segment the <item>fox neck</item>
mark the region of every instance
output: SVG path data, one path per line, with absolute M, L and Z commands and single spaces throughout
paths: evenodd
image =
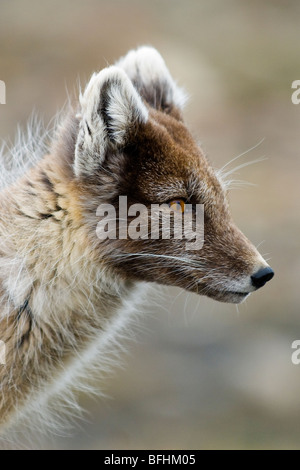
M 137 287 L 135 283 L 113 275 L 101 259 L 101 253 L 93 251 L 86 228 L 82 223 L 78 197 L 74 186 L 60 178 L 63 169 L 54 167 L 53 157 L 47 156 L 14 187 L 2 193 L 0 199 L 1 215 L 0 236 L 0 294 L 2 298 L 0 316 L 0 338 L 6 345 L 6 366 L 0 366 L 1 397 L 0 402 L 0 426 L 10 421 L 15 409 L 21 409 L 35 391 L 47 383 L 46 376 L 55 377 L 72 359 L 88 350 L 92 341 L 101 344 L 101 338 L 106 336 L 115 323 L 120 326 L 120 306 L 130 300 L 130 295 Z M 14 394 L 8 393 L 12 385 L 18 391 Z

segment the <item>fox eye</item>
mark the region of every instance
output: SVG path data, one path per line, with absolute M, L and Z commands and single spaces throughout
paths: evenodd
M 177 212 L 184 213 L 186 209 L 186 201 L 183 199 L 173 199 L 168 203 L 170 208 L 175 212 Z

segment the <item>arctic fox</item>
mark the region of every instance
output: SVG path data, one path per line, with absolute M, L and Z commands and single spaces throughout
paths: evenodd
M 261 287 L 273 277 L 273 271 L 254 247 L 232 221 L 226 197 L 226 184 L 219 173 L 215 172 L 186 127 L 182 114 L 185 98 L 183 91 L 177 86 L 159 53 L 152 47 L 143 47 L 131 51 L 114 65 L 93 74 L 83 93 L 58 126 L 49 146 L 38 160 L 30 165 L 21 157 L 31 152 L 30 144 L 21 143 L 14 156 L 22 161 L 8 172 L 7 161 L 3 163 L 0 203 L 0 339 L 5 348 L 5 364 L 0 366 L 0 424 L 3 429 L 17 422 L 25 414 L 47 413 L 59 397 L 72 404 L 72 386 L 85 388 L 85 380 L 92 367 L 106 368 L 106 354 L 118 346 L 118 334 L 125 332 L 132 305 L 144 283 L 157 283 L 177 287 L 224 302 L 240 303 L 252 292 Z M 101 239 L 97 236 L 98 208 L 102 203 L 118 209 L 120 196 L 126 196 L 129 205 L 142 204 L 148 208 L 153 204 L 163 204 L 183 214 L 189 206 L 203 205 L 205 241 L 201 249 L 187 251 L 184 238 L 141 237 L 136 239 L 118 236 L 120 220 L 116 220 L 117 236 Z M 38 141 L 39 148 L 43 148 L 43 141 Z

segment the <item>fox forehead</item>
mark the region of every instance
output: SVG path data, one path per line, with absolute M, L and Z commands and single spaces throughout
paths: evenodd
M 163 202 L 174 197 L 189 198 L 193 196 L 197 202 L 203 202 L 210 193 L 215 202 L 219 200 L 220 204 L 224 200 L 225 194 L 210 164 L 200 148 L 182 121 L 171 115 L 151 109 L 149 113 L 149 120 L 141 126 L 132 138 L 125 151 L 129 157 L 126 172 L 131 178 L 134 190 L 139 190 L 141 198 Z

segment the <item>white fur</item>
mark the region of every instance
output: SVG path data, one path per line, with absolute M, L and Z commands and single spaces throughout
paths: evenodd
M 36 445 L 41 444 L 44 437 L 50 433 L 65 435 L 69 435 L 72 422 L 75 418 L 82 418 L 83 412 L 78 402 L 78 394 L 83 393 L 98 396 L 105 396 L 103 389 L 98 390 L 95 380 L 111 374 L 112 368 L 122 363 L 121 354 L 125 353 L 124 340 L 134 335 L 134 331 L 137 326 L 137 315 L 146 303 L 146 295 L 150 285 L 143 283 L 136 288 L 128 298 L 123 300 L 122 305 L 115 313 L 111 319 L 107 320 L 102 329 L 97 335 L 91 336 L 89 346 L 83 351 L 77 353 L 66 367 L 62 368 L 59 374 L 52 381 L 28 398 L 26 408 L 21 408 L 18 414 L 18 423 L 17 434 L 15 429 L 9 429 L 5 435 L 5 439 L 0 437 L 0 449 L 8 447 L 7 442 L 11 443 L 14 447 L 20 446 L 20 436 L 22 436 L 21 442 L 32 449 L 32 438 Z
M 41 120 L 34 113 L 29 120 L 25 131 L 21 131 L 19 126 L 16 135 L 14 145 L 10 146 L 5 142 L 3 142 L 0 151 L 0 191 L 6 187 L 10 186 L 14 182 L 25 174 L 27 170 L 35 166 L 45 154 L 49 152 L 49 144 L 57 127 L 59 118 L 61 114 L 60 112 L 46 128 Z
M 182 110 L 187 100 L 187 95 L 176 83 L 172 77 L 167 67 L 163 58 L 155 48 L 147 46 L 143 46 L 136 50 L 132 50 L 124 57 L 117 62 L 117 66 L 122 68 L 132 80 L 136 79 L 142 82 L 145 88 L 150 89 L 153 84 L 166 82 L 168 86 L 166 87 L 167 95 L 165 99 L 168 104 L 172 104 Z

